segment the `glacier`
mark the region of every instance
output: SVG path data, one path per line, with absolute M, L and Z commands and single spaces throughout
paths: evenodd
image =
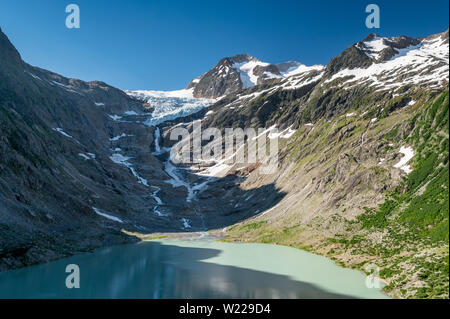
M 193 89 L 188 90 L 166 91 L 150 91 L 146 90 L 130 91 L 126 91 L 127 94 L 138 99 L 150 104 L 153 109 L 149 118 L 144 123 L 145 125 L 152 126 L 156 126 L 164 122 L 191 115 L 198 112 L 212 104 L 216 100 L 200 98 L 193 98 Z

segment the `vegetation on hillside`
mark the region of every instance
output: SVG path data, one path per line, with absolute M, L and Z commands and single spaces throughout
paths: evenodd
M 365 115 L 360 119 L 337 117 L 330 121 L 322 120 L 314 124 L 314 130 L 303 126 L 297 131 L 295 143 L 281 144 L 287 152 L 287 159 L 297 164 L 292 172 L 293 178 L 307 167 L 313 167 L 317 161 L 329 176 L 328 188 L 335 190 L 340 185 L 336 181 L 336 162 L 345 149 L 350 162 L 356 162 L 348 146 L 360 144 L 361 135 L 367 133 L 366 139 L 381 140 L 382 147 L 389 153 L 395 153 L 398 146 L 409 145 L 413 147 L 415 155 L 409 163 L 413 170 L 410 174 L 404 175 L 399 183 L 392 184 L 389 172 L 389 166 L 377 165 L 378 159 L 374 158 L 373 165 L 356 163 L 343 173 L 348 176 L 371 171 L 374 183 L 394 185 L 381 191 L 385 199 L 378 207 L 349 207 L 346 202 L 340 214 L 332 214 L 328 224 L 341 225 L 340 230 L 324 240 L 306 244 L 303 240 L 309 237 L 316 237 L 324 233 L 323 219 L 314 219 L 308 224 L 297 222 L 295 215 L 283 216 L 283 222 L 266 222 L 267 215 L 229 228 L 227 241 L 244 240 L 287 245 L 326 255 L 341 265 L 366 271 L 366 265 L 375 264 L 380 268 L 379 276 L 388 283 L 384 289 L 391 296 L 405 298 L 449 298 L 449 170 L 448 166 L 449 106 L 449 96 L 447 90 L 440 94 L 418 91 L 412 96 L 400 96 L 393 99 L 384 99 L 383 109 L 375 107 L 367 109 L 367 105 L 375 105 L 367 96 L 356 103 L 352 111 Z M 362 211 L 355 219 L 345 218 L 345 211 L 349 209 Z M 365 127 L 364 121 L 379 117 L 376 125 Z M 413 98 L 418 100 L 414 107 L 402 108 Z M 383 102 L 378 94 L 376 98 L 378 104 Z M 368 188 L 360 190 L 374 192 Z
M 408 261 L 411 266 L 421 280 L 421 285 L 409 296 L 419 298 L 448 297 L 449 259 L 448 249 L 449 237 L 449 151 L 448 147 L 449 121 L 448 113 L 449 105 L 448 90 L 438 97 L 428 102 L 421 111 L 409 121 L 414 127 L 413 133 L 408 137 L 407 142 L 413 145 L 417 153 L 412 161 L 414 169 L 405 179 L 401 185 L 396 188 L 389 194 L 388 199 L 375 210 L 368 209 L 366 214 L 362 214 L 358 218 L 363 228 L 368 230 L 381 229 L 388 229 L 389 245 L 376 249 L 376 253 L 388 259 L 392 256 L 399 255 L 407 247 L 411 250 L 428 252 L 419 257 L 415 253 L 408 257 L 404 256 L 395 263 L 385 265 L 382 276 L 393 279 L 386 290 L 406 284 L 398 274 L 402 273 L 402 262 Z M 363 249 L 374 248 L 366 245 Z M 368 244 L 358 243 L 360 247 Z M 408 293 L 403 289 L 404 294 Z

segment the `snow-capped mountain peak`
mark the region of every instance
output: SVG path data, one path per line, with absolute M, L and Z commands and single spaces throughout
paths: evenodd
M 448 31 L 424 38 L 410 38 L 405 36 L 385 38 L 372 34 L 362 41 L 357 43 L 332 60 L 326 69 L 331 77 L 325 82 L 330 82 L 339 78 L 345 79 L 342 84 L 349 86 L 364 84 L 383 90 L 390 90 L 406 85 L 422 85 L 432 87 L 439 87 L 448 82 L 449 62 L 449 51 Z M 350 64 L 344 61 L 356 61 L 356 63 Z
M 405 36 L 393 37 L 382 37 L 377 34 L 373 33 L 368 35 L 364 40 L 355 44 L 355 47 L 362 51 L 369 57 L 378 62 L 386 61 L 399 54 L 404 50 L 414 48 L 421 45 L 420 39 L 416 39 Z
M 317 65 L 309 67 L 295 61 L 291 61 L 277 65 L 262 61 L 246 53 L 236 55 L 232 57 L 223 58 L 213 69 L 201 76 L 191 81 L 187 87 L 189 89 L 194 87 L 194 97 L 215 98 L 246 89 L 273 79 L 282 79 L 308 72 L 315 70 L 322 70 L 325 66 Z
M 271 65 L 268 63 L 262 62 L 255 58 L 251 57 L 241 62 L 233 63 L 232 67 L 240 74 L 240 78 L 244 89 L 251 87 L 258 84 L 259 79 L 262 75 L 263 78 L 268 77 L 276 77 L 280 75 L 275 74 L 268 70 L 265 69 Z

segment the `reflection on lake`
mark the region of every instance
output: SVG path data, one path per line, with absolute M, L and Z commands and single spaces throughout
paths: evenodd
M 340 268 L 328 259 L 292 248 L 273 245 L 223 243 L 211 241 L 159 241 L 100 249 L 92 253 L 80 255 L 50 263 L 7 272 L 0 272 L 0 298 L 240 298 L 386 298 L 378 289 L 370 289 L 365 286 L 365 276 L 358 271 Z M 80 268 L 80 289 L 68 289 L 65 285 L 67 275 L 65 271 L 67 264 L 77 264 Z

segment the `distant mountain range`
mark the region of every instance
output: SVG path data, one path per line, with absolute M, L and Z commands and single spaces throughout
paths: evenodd
M 258 59 L 247 54 L 240 54 L 235 56 L 222 59 L 215 67 L 206 73 L 191 81 L 187 87 L 187 89 L 193 88 L 193 96 L 199 98 L 215 98 L 237 92 L 263 83 L 266 81 L 274 79 L 281 79 L 314 70 L 321 70 L 325 67 L 319 65 L 308 67 L 298 62 L 291 61 L 286 63 L 275 65 L 263 62 Z
M 402 85 L 408 81 L 404 79 L 393 80 L 389 73 L 399 73 L 408 77 L 410 81 L 415 81 L 414 75 L 418 74 L 417 84 L 427 81 L 423 79 L 426 74 L 439 74 L 438 80 L 445 80 L 448 63 L 448 31 L 441 34 L 433 35 L 426 38 L 410 38 L 405 36 L 397 37 L 381 37 L 376 34 L 371 34 L 365 39 L 351 46 L 339 56 L 331 60 L 328 66 L 316 65 L 308 67 L 298 62 L 292 61 L 276 65 L 264 62 L 248 54 L 242 54 L 222 59 L 216 66 L 206 73 L 196 78 L 190 82 L 186 89 L 193 89 L 193 96 L 199 98 L 216 98 L 243 90 L 276 79 L 310 78 L 311 73 L 315 75 L 323 71 L 323 75 L 334 78 L 347 76 L 355 76 L 355 80 L 362 78 L 372 78 L 378 76 L 386 78 L 386 82 L 398 82 L 397 85 Z M 440 67 L 439 71 L 435 71 L 435 67 Z

